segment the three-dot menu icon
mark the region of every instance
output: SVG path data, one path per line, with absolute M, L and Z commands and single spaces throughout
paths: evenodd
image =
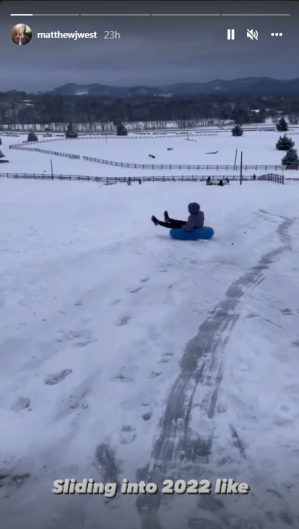
M 277 36 L 275 37 L 279 36 L 281 37 L 284 35 L 281 33 L 271 33 L 271 36 Z

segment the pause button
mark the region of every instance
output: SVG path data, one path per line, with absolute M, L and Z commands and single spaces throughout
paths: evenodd
M 234 40 L 235 38 L 235 30 L 233 29 L 228 29 L 227 32 L 227 39 L 230 40 Z

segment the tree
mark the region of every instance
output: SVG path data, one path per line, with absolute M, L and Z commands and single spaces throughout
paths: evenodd
M 38 137 L 37 136 L 34 132 L 35 131 L 30 131 L 28 135 L 27 141 L 30 142 L 34 142 L 38 141 Z
M 277 124 L 276 127 L 279 132 L 286 132 L 288 129 L 288 125 L 284 118 L 281 118 Z
M 183 100 L 180 100 L 175 107 L 174 114 L 174 120 L 175 120 L 177 124 L 179 129 L 182 129 L 191 128 L 195 126 L 195 118 L 194 111 L 191 104 L 190 103 Z
M 67 127 L 66 133 L 65 134 L 66 138 L 70 139 L 74 139 L 78 137 L 78 135 L 73 126 L 72 123 L 69 123 Z
M 262 109 L 257 112 L 254 112 L 252 117 L 252 121 L 255 123 L 264 123 L 266 118 L 266 111 L 263 109 Z
M 126 136 L 128 133 L 126 128 L 123 124 L 119 124 L 117 127 L 117 135 L 120 136 Z
M 233 136 L 237 136 L 239 137 L 243 135 L 243 131 L 240 125 L 235 125 L 235 126 L 232 130 L 232 134 Z
M 239 107 L 235 107 L 232 112 L 232 118 L 235 122 L 237 124 L 243 124 L 250 123 L 250 116 L 248 111 L 246 108 L 242 108 L 238 106 Z
M 286 154 L 282 160 L 282 165 L 285 165 L 287 169 L 298 169 L 299 165 L 299 161 L 296 149 L 289 149 Z
M 22 125 L 21 126 L 22 130 L 24 130 L 24 126 L 25 124 L 29 124 L 33 126 L 34 129 L 34 123 L 36 123 L 37 119 L 36 111 L 35 110 L 31 104 L 27 106 L 19 109 L 17 115 L 18 122 Z
M 280 137 L 276 144 L 276 149 L 281 150 L 287 151 L 293 147 L 294 147 L 295 143 L 293 142 L 291 138 L 287 137 L 286 134 L 282 137 Z
M 0 151 L 0 163 L 4 162 L 8 162 L 8 161 L 7 159 L 3 159 L 6 158 L 4 154 L 3 154 L 1 150 Z

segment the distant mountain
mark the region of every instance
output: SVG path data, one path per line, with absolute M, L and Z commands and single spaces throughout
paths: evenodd
M 96 84 L 79 85 L 69 83 L 56 88 L 50 93 L 54 94 L 69 95 L 76 95 L 103 96 L 119 98 L 142 97 L 193 97 L 218 93 L 219 94 L 242 94 L 246 93 L 260 95 L 267 95 L 283 93 L 290 93 L 299 92 L 299 78 L 288 80 L 278 80 L 266 77 L 250 77 L 248 78 L 239 79 L 228 81 L 219 79 L 204 83 L 182 83 L 163 86 L 150 87 L 146 86 L 128 87 L 115 87 L 106 85 Z
M 69 83 L 56 88 L 51 92 L 55 94 L 68 95 L 81 95 L 98 96 L 121 97 L 155 96 L 161 95 L 161 91 L 159 89 L 152 87 L 135 87 L 129 88 L 125 87 L 115 87 L 98 84 L 82 85 L 73 84 Z

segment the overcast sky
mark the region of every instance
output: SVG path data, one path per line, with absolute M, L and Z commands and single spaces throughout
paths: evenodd
M 0 38 L 1 62 L 0 91 L 15 89 L 35 92 L 47 90 L 68 83 L 86 84 L 95 83 L 118 86 L 155 86 L 185 82 L 205 82 L 220 78 L 225 80 L 253 76 L 265 76 L 280 79 L 299 78 L 298 46 L 299 42 L 299 2 L 279 1 L 242 2 L 160 1 L 100 2 L 50 1 L 20 2 L 6 1 L 0 4 Z M 289 17 L 268 16 L 190 17 L 112 17 L 30 16 L 12 17 L 12 13 L 23 13 L 29 14 L 108 13 L 126 13 L 137 14 L 148 13 L 257 14 L 291 14 Z M 76 32 L 97 32 L 97 39 L 88 40 L 50 39 L 37 39 L 36 32 Z M 10 40 L 10 31 L 16 23 L 27 23 L 34 33 L 31 41 L 27 46 L 17 46 Z M 104 40 L 105 30 L 118 32 L 122 37 L 118 40 Z M 257 30 L 259 35 L 257 42 L 246 37 L 247 28 Z M 235 41 L 227 41 L 227 29 L 235 29 Z M 284 33 L 282 37 L 271 37 L 272 32 Z

